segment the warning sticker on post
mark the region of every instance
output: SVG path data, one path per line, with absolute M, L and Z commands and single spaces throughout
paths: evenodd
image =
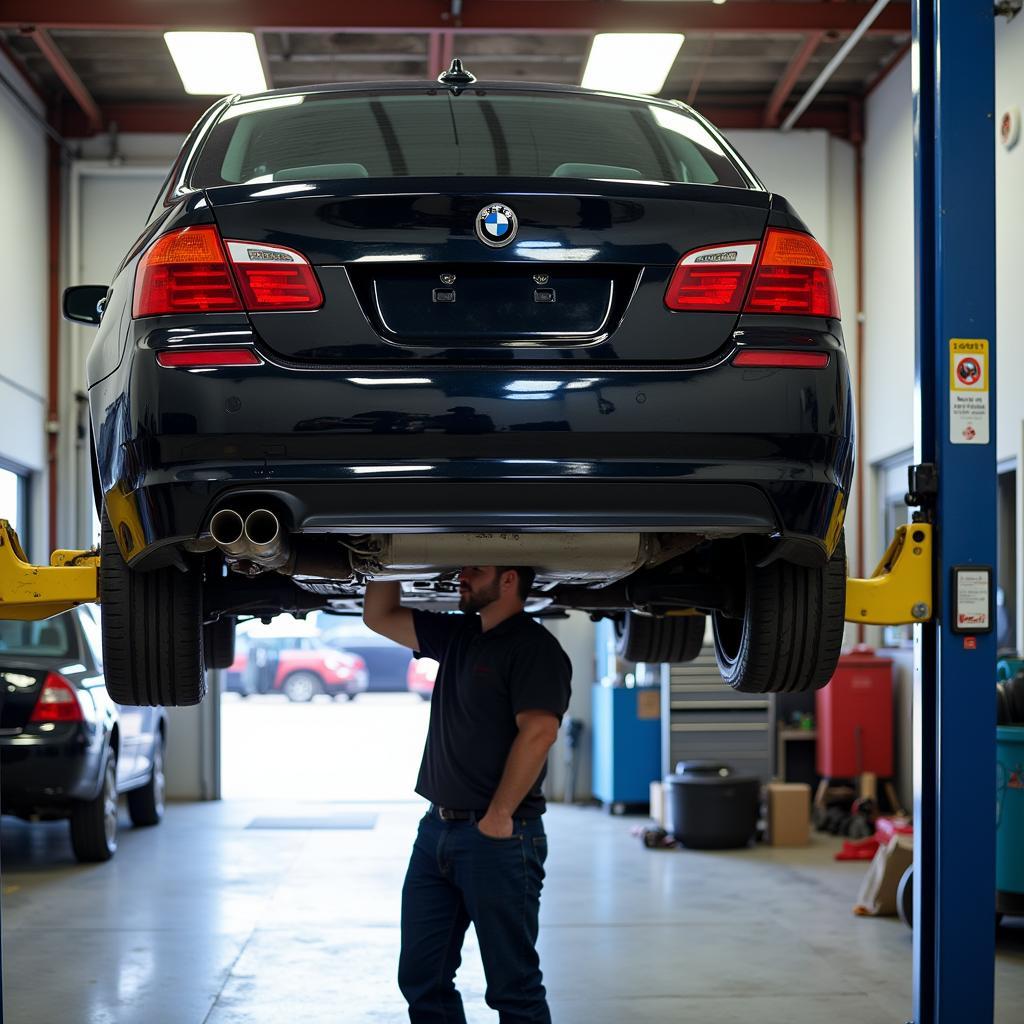
M 988 444 L 990 440 L 989 343 L 986 339 L 950 339 L 950 442 L 954 444 Z

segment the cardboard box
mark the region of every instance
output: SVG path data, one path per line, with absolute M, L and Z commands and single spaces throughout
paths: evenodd
M 786 783 L 772 782 L 766 786 L 767 795 L 768 841 L 771 845 L 785 847 L 804 846 L 809 844 L 811 795 L 809 785 L 801 783 Z
M 652 781 L 650 784 L 650 816 L 660 827 L 664 827 L 664 798 L 663 785 L 661 781 Z

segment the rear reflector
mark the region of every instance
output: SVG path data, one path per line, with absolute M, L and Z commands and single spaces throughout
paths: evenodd
M 732 365 L 744 367 L 797 368 L 824 368 L 829 364 L 830 358 L 829 354 L 824 352 L 798 352 L 744 349 L 736 355 L 732 361 Z
M 831 261 L 819 243 L 808 234 L 770 227 L 766 235 L 753 284 L 744 306 L 744 313 L 759 313 L 822 316 L 840 318 L 840 310 Z
M 302 254 L 289 248 L 242 241 L 227 241 L 228 254 L 236 274 L 246 309 L 252 311 L 292 311 L 317 309 L 323 304 L 323 296 L 313 269 Z
M 56 673 L 48 673 L 29 720 L 30 723 L 60 722 L 80 722 L 85 720 L 76 691 L 70 682 Z
M 232 348 L 230 349 L 192 349 L 176 351 L 162 351 L 157 354 L 157 363 L 163 367 L 204 367 L 247 366 L 262 365 L 262 360 L 249 348 Z
M 216 228 L 211 225 L 197 225 L 173 231 L 157 239 L 141 257 L 136 273 L 132 314 L 134 318 L 178 313 L 241 311 L 242 307 Z
M 739 312 L 752 274 L 758 243 L 749 242 L 701 248 L 685 254 L 676 267 L 665 294 L 665 305 L 675 311 Z

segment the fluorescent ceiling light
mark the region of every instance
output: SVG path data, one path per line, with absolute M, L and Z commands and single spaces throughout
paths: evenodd
M 245 94 L 264 91 L 267 87 L 254 34 L 246 32 L 176 32 L 164 32 L 165 40 L 186 92 L 192 95 L 222 95 L 240 93 Z
M 684 34 L 630 33 L 604 33 L 595 35 L 582 81 L 583 87 L 608 91 L 653 95 L 660 92 L 684 40 Z

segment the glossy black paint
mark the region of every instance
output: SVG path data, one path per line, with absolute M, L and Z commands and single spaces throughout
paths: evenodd
M 119 793 L 144 785 L 150 777 L 153 744 L 165 733 L 165 711 L 157 708 L 124 707 L 111 701 L 104 685 L 102 670 L 78 619 L 79 611 L 65 613 L 74 645 L 69 657 L 7 657 L 0 651 L 0 810 L 23 817 L 58 818 L 66 816 L 74 802 L 93 799 L 100 790 L 105 751 L 112 746 L 118 754 L 117 780 Z M 57 672 L 78 691 L 84 707 L 84 723 L 31 723 L 29 719 L 48 673 Z M 36 679 L 34 685 L 23 685 L 27 676 Z M 9 672 L 21 685 L 10 683 Z
M 168 196 L 118 271 L 88 364 L 89 394 L 99 479 L 126 558 L 140 568 L 177 560 L 183 543 L 203 535 L 215 507 L 229 500 L 270 501 L 296 531 L 667 529 L 719 534 L 757 533 L 801 544 L 823 557 L 849 490 L 855 453 L 849 373 L 838 320 L 672 312 L 663 305 L 664 288 L 679 256 L 696 246 L 759 239 L 768 224 L 807 230 L 786 201 L 756 188 L 554 179 L 360 179 L 187 189 L 188 156 L 202 140 L 198 131 L 168 182 Z M 215 222 L 223 237 L 291 246 L 313 262 L 326 302 L 314 312 L 175 316 L 131 320 L 132 287 L 139 255 L 153 237 L 177 226 Z M 251 344 L 264 360 L 260 366 L 193 371 L 158 367 L 157 351 L 210 344 Z M 745 345 L 825 350 L 831 360 L 824 370 L 756 370 L 733 367 L 730 359 Z M 519 236 L 507 249 L 492 250 L 474 238 L 473 217 L 484 204 L 499 201 L 512 205 L 520 219 Z M 532 298 L 533 275 L 540 273 L 557 292 L 562 274 L 575 308 L 550 308 L 558 328 L 549 334 Z M 468 299 L 449 331 L 431 294 L 446 272 Z M 520 289 L 494 323 L 481 314 L 502 287 Z M 611 295 L 603 320 L 594 312 L 604 295 Z

